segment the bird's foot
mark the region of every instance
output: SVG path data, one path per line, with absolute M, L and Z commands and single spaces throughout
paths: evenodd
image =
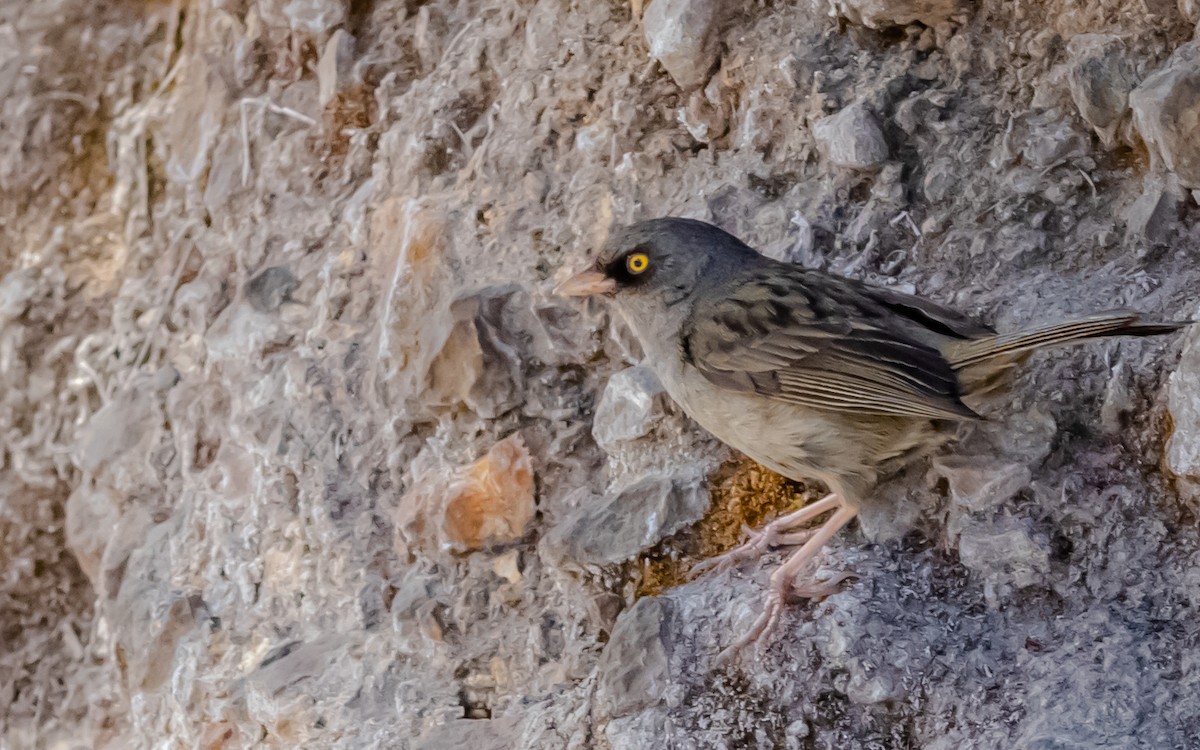
M 784 529 L 777 526 L 775 521 L 757 531 L 746 528 L 747 541 L 742 544 L 719 555 L 700 562 L 692 568 L 690 575 L 693 579 L 713 571 L 723 571 L 744 562 L 759 560 L 770 548 L 798 545 L 804 543 L 816 530 L 806 529 L 797 531 Z
M 722 571 L 742 562 L 759 560 L 772 547 L 798 546 L 805 543 L 816 533 L 816 529 L 800 529 L 802 525 L 837 506 L 840 501 L 832 494 L 776 519 L 757 531 L 746 529 L 748 541 L 718 556 L 702 561 L 692 568 L 690 575 L 693 579 L 712 571 Z
M 807 542 L 788 559 L 782 566 L 772 573 L 763 610 L 747 632 L 718 656 L 719 663 L 726 661 L 751 643 L 760 642 L 778 627 L 783 611 L 790 597 L 799 596 L 812 599 L 824 597 L 836 592 L 840 583 L 855 574 L 844 572 L 824 581 L 807 581 L 802 584 L 797 582 L 798 576 L 805 571 L 830 538 L 858 514 L 856 509 L 840 505 L 840 499 L 832 496 L 839 505 L 837 512 L 813 532 Z

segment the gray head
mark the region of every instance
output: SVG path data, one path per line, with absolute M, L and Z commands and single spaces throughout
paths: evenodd
M 600 294 L 613 297 L 625 307 L 651 312 L 656 305 L 670 307 L 690 298 L 698 291 L 738 270 L 763 261 L 763 257 L 735 237 L 713 225 L 695 220 L 669 217 L 650 220 L 615 229 L 589 268 L 559 285 L 555 291 L 561 295 L 583 296 Z

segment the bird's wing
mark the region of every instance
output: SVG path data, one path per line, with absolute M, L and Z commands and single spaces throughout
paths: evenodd
M 964 316 L 923 301 L 890 293 L 876 299 L 868 287 L 796 268 L 774 267 L 728 283 L 729 293 L 713 295 L 697 303 L 681 331 L 682 356 L 714 384 L 816 409 L 921 418 L 972 419 L 978 416 L 960 401 L 958 377 L 935 344 L 937 337 L 968 338 L 978 333 L 971 326 L 987 330 Z

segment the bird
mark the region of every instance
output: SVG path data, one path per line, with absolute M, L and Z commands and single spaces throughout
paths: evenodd
M 723 653 L 732 654 L 777 627 L 790 595 L 814 597 L 830 593 L 845 575 L 818 585 L 808 569 L 825 545 L 853 519 L 880 479 L 953 441 L 959 424 L 983 420 L 979 408 L 1011 385 L 1016 368 L 1036 349 L 1107 336 L 1149 336 L 1171 333 L 1191 323 L 1150 320 L 1138 311 L 1122 309 L 1037 324 L 1017 332 L 999 333 L 978 319 L 925 299 L 846 277 L 770 259 L 715 225 L 692 219 L 664 216 L 614 228 L 589 265 L 554 288 L 556 295 L 608 298 L 640 343 L 646 360 L 675 404 L 717 439 L 790 480 L 822 482 L 830 491 L 823 498 L 778 518 L 715 562 L 718 567 L 754 557 L 775 546 L 796 548 L 770 578 L 764 606 L 751 628 Z

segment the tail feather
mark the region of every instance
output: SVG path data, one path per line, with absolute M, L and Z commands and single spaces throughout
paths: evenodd
M 954 342 L 948 345 L 945 352 L 948 361 L 956 371 L 997 358 L 1020 354 L 1036 349 L 1088 339 L 1122 335 L 1137 336 L 1148 336 L 1169 333 L 1189 325 L 1192 321 L 1169 322 L 1145 321 L 1137 311 L 1114 310 L 1068 321 L 1049 324 L 1019 332 L 1000 334 L 970 341 Z

